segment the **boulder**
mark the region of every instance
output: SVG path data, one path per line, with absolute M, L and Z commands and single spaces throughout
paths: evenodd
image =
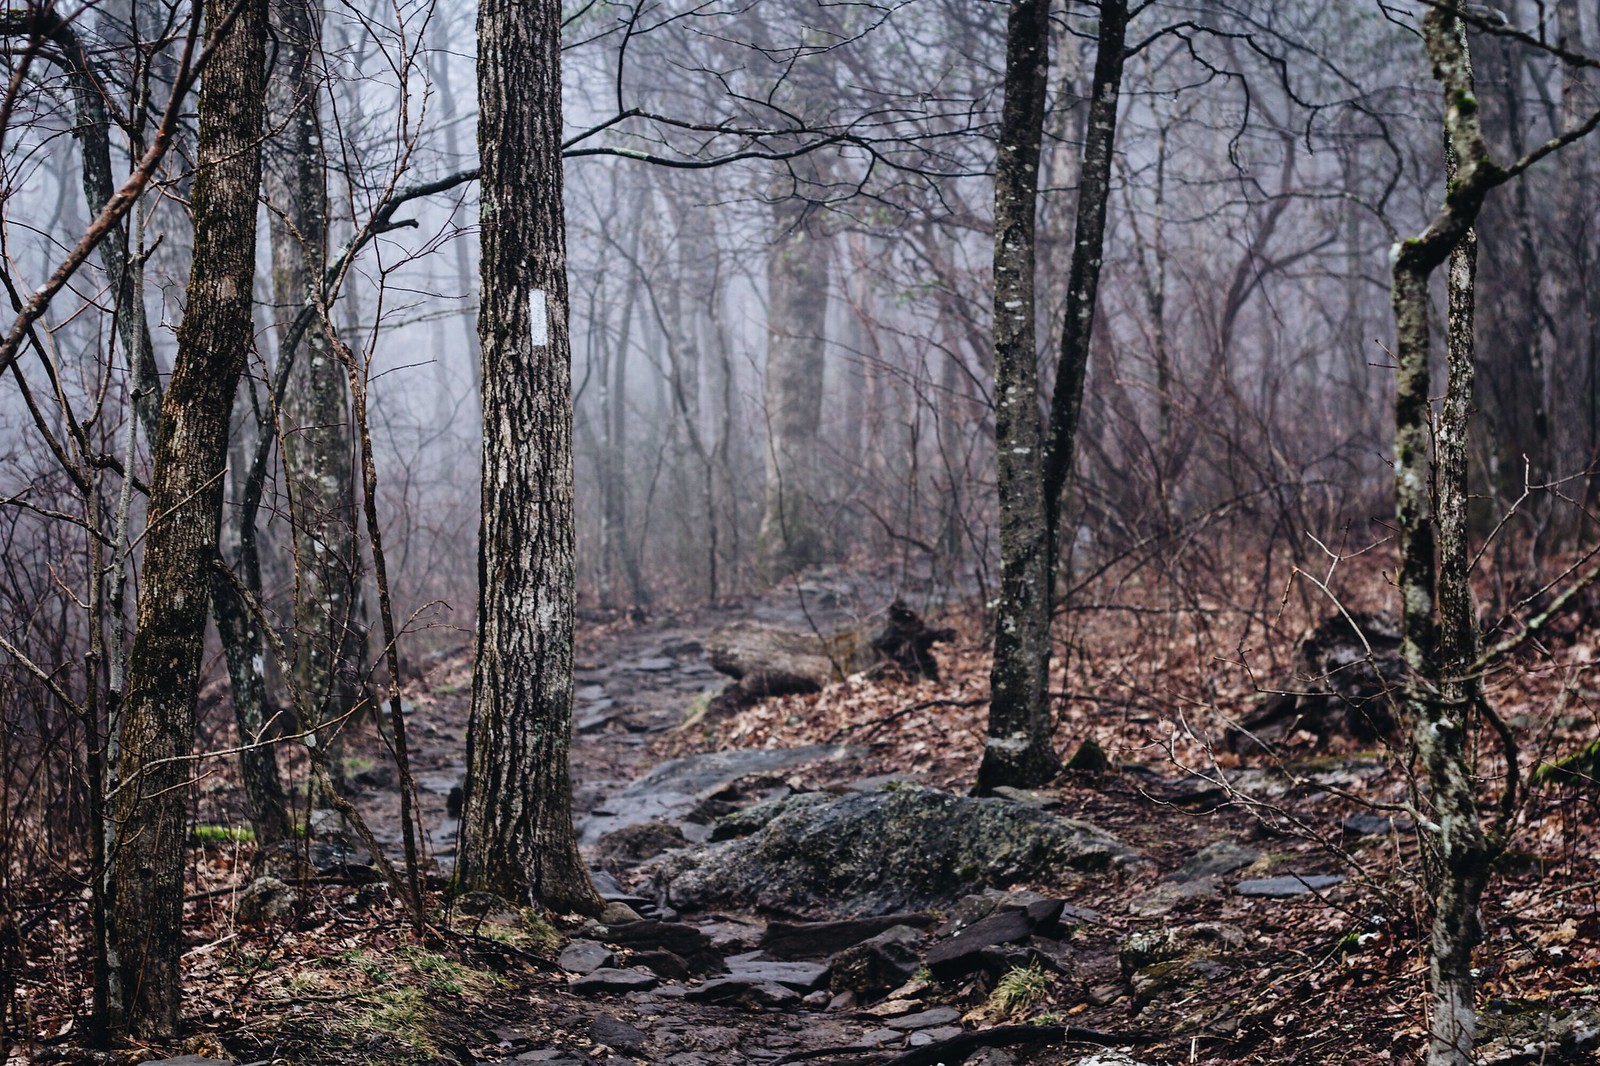
M 237 898 L 236 917 L 242 923 L 249 925 L 263 924 L 279 920 L 289 915 L 299 903 L 299 896 L 287 883 L 275 877 L 259 877 L 241 890 Z
M 916 786 L 876 792 L 848 794 L 826 803 L 779 813 L 751 837 L 681 851 L 665 860 L 655 880 L 659 902 L 685 911 L 727 904 L 742 905 L 799 917 L 865 917 L 939 906 L 984 887 L 1059 876 L 1063 870 L 1100 871 L 1135 857 L 1132 848 L 1096 827 L 1000 799 L 967 797 Z
M 636 868 L 642 863 L 672 849 L 687 846 L 688 842 L 679 826 L 668 822 L 653 820 L 634 825 L 623 827 L 601 836 L 594 847 L 593 856 L 598 865 L 613 875 L 621 876 Z

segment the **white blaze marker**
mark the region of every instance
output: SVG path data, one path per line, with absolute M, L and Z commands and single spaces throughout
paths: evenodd
M 529 296 L 531 344 L 535 347 L 543 347 L 549 345 L 549 324 L 546 294 L 544 290 L 531 290 Z

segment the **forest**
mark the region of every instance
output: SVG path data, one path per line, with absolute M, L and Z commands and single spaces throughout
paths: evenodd
M 0 704 L 0 1063 L 195 1066 L 392 1063 L 905 1066 L 1592 1063 L 1600 1052 L 1600 4 L 1542 0 L 6 0 L 0 124 Z

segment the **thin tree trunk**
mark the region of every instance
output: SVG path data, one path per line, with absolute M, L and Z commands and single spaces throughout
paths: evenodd
M 328 210 L 320 115 L 322 93 L 320 44 L 322 11 L 316 0 L 272 0 L 277 63 L 269 84 L 269 105 L 275 137 L 268 142 L 263 172 L 268 200 L 277 209 L 270 214 L 273 299 L 280 311 L 279 358 L 295 361 L 285 398 L 284 463 L 290 491 L 290 515 L 294 538 L 296 587 L 295 681 L 314 719 L 303 726 L 316 728 L 336 783 L 344 784 L 341 731 L 359 696 L 363 639 L 356 614 L 359 566 L 347 377 L 321 329 L 303 333 L 304 353 L 285 351 L 290 322 L 280 317 L 320 300 L 327 255 Z
M 1048 66 L 1048 8 L 1037 0 L 1014 0 L 1008 25 L 1007 77 L 996 184 L 995 305 L 998 470 L 1001 502 L 1001 590 L 997 615 L 988 735 L 976 787 L 983 792 L 1000 785 L 1035 785 L 1051 777 L 1058 769 L 1048 695 L 1050 636 L 1062 493 L 1072 468 L 1098 290 L 1128 16 L 1126 0 L 1111 0 L 1101 5 L 1096 64 L 1083 157 L 1063 336 L 1047 438 L 1039 428 L 1033 285 L 1033 229 Z
M 484 448 L 476 654 L 459 868 L 460 884 L 565 912 L 598 913 L 601 904 L 579 855 L 572 823 L 568 753 L 572 692 L 574 602 L 572 416 L 562 170 L 559 0 L 484 0 L 478 13 L 481 177 L 481 318 Z
M 263 110 L 266 0 L 246 2 L 207 68 L 200 92 L 196 177 L 193 198 L 195 249 L 174 370 L 162 407 L 162 422 L 151 479 L 143 577 L 129 667 L 129 693 L 122 726 L 120 784 L 114 811 L 120 830 L 112 862 L 114 947 L 125 993 L 125 1015 L 113 1022 L 141 1037 L 168 1037 L 178 1032 L 186 814 L 197 688 L 203 661 L 203 638 L 217 543 L 231 401 L 252 340 L 251 304 Z M 234 6 L 224 0 L 209 0 L 206 17 L 216 26 Z
M 1048 76 L 1049 0 L 1012 0 L 1008 18 L 1006 74 L 995 183 L 994 320 L 996 424 L 1000 506 L 1001 587 L 996 616 L 988 733 L 975 788 L 985 792 L 1002 785 L 1035 785 L 1053 776 L 1058 770 L 1048 698 L 1052 564 L 1045 492 L 1044 442 L 1039 410 L 1034 280 L 1037 185 Z

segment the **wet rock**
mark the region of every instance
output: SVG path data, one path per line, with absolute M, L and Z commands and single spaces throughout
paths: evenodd
M 983 966 L 982 955 L 986 949 L 1025 940 L 1032 932 L 1034 925 L 1025 911 L 1009 911 L 994 914 L 971 925 L 951 939 L 938 944 L 929 951 L 926 960 L 929 970 L 937 979 L 948 980 L 974 971 Z
M 1222 839 L 1201 849 L 1192 856 L 1177 870 L 1168 876 L 1165 880 L 1186 883 L 1209 877 L 1221 876 L 1254 863 L 1261 858 L 1259 851 Z
M 909 1014 L 890 1020 L 887 1024 L 892 1029 L 908 1031 L 936 1028 L 960 1023 L 961 1012 L 953 1007 L 936 1007 L 914 1014 Z
M 780 773 L 811 762 L 843 757 L 851 749 L 829 745 L 816 745 L 791 749 L 745 749 L 699 754 L 668 760 L 608 798 L 606 809 L 593 812 L 580 826 L 580 842 L 590 846 L 610 831 L 655 820 L 679 821 L 703 801 L 749 775 Z
M 802 994 L 822 987 L 826 981 L 829 970 L 828 966 L 817 963 L 774 961 L 765 958 L 759 952 L 727 957 L 729 976 L 784 985 Z
M 645 991 L 655 987 L 659 982 L 655 974 L 639 969 L 618 969 L 609 967 L 599 969 L 571 981 L 569 988 L 575 993 L 582 995 L 606 993 L 620 993 L 632 991 Z
M 1058 877 L 1063 870 L 1098 871 L 1134 856 L 1133 850 L 1114 837 L 1086 823 L 1064 819 L 1005 800 L 959 796 L 933 789 L 903 788 L 883 792 L 847 794 L 831 802 L 780 814 L 753 836 L 681 852 L 665 861 L 656 882 L 661 900 L 683 910 L 723 903 L 743 904 L 793 914 L 857 917 L 920 909 L 947 902 L 979 888 L 1035 878 Z
M 837 992 L 852 992 L 862 999 L 870 999 L 899 986 L 912 977 L 922 965 L 916 948 L 921 940 L 921 934 L 910 926 L 893 927 L 833 957 L 831 986 Z
M 709 937 L 695 927 L 673 922 L 644 920 L 605 927 L 603 938 L 606 942 L 636 951 L 666 950 L 683 959 L 693 973 L 722 973 L 727 971 L 722 955 L 711 946 Z
M 236 911 L 237 920 L 244 924 L 251 925 L 263 924 L 280 920 L 291 914 L 299 902 L 299 896 L 287 883 L 275 877 L 259 877 L 241 890 L 237 898 Z
M 730 1003 L 771 1008 L 784 1008 L 796 1005 L 800 999 L 799 994 L 786 986 L 766 981 L 735 976 L 710 980 L 698 987 L 689 989 L 684 997 L 687 1001 L 705 1003 Z
M 625 1022 L 605 1014 L 596 1015 L 589 1028 L 589 1035 L 592 1040 L 618 1051 L 635 1054 L 643 1052 L 647 1036 L 645 1032 Z
M 1234 893 L 1241 896 L 1271 898 L 1286 898 L 1310 894 L 1345 882 L 1347 878 L 1342 875 L 1285 875 L 1275 877 L 1242 881 L 1234 886 Z
M 933 917 L 925 912 L 910 912 L 860 919 L 803 923 L 771 922 L 760 939 L 760 950 L 769 957 L 779 959 L 804 959 L 828 957 L 897 925 L 925 928 L 933 924 Z
M 746 837 L 764 828 L 772 821 L 781 815 L 825 805 L 834 801 L 837 797 L 825 792 L 808 792 L 769 799 L 719 817 L 710 832 L 709 839 L 714 842 Z
M 558 957 L 558 965 L 566 972 L 581 975 L 589 974 L 603 968 L 612 966 L 616 958 L 614 952 L 598 942 L 587 940 L 574 940 L 565 946 Z

